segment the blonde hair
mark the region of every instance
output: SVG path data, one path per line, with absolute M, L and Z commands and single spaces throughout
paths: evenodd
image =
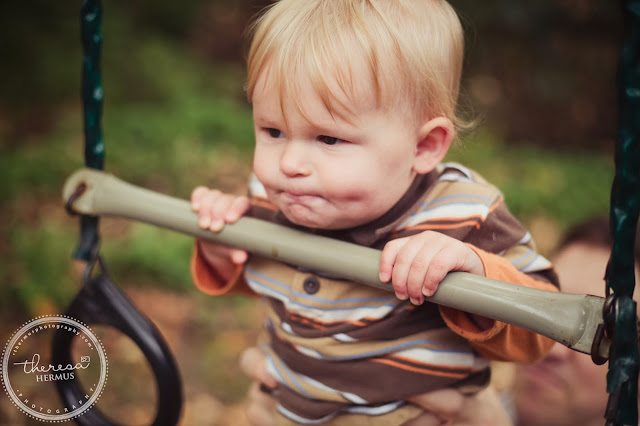
M 281 105 L 285 97 L 293 100 L 298 110 L 304 114 L 299 85 L 301 81 L 308 81 L 330 112 L 344 117 L 352 112 L 347 104 L 338 100 L 335 84 L 351 102 L 356 98 L 355 79 L 362 77 L 353 71 L 364 66 L 370 80 L 377 105 L 387 109 L 405 102 L 419 120 L 443 115 L 457 124 L 456 109 L 462 68 L 464 44 L 460 21 L 451 6 L 445 0 L 280 0 L 268 8 L 250 27 L 252 38 L 248 56 L 247 96 L 251 102 L 258 79 L 264 72 L 269 83 L 279 90 Z

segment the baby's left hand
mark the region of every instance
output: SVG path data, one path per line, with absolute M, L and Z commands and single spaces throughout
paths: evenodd
M 425 296 L 429 297 L 435 293 L 439 284 L 450 271 L 462 271 L 484 276 L 484 267 L 478 255 L 463 242 L 434 231 L 425 231 L 410 237 L 401 238 L 388 242 L 382 251 L 379 270 L 380 281 L 385 282 L 391 280 L 396 296 L 402 300 L 410 299 L 413 304 L 418 305 L 423 304 Z

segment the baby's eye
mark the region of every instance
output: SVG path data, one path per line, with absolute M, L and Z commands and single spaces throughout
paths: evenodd
M 280 138 L 284 137 L 284 134 L 279 130 L 275 128 L 267 128 L 265 129 L 271 138 Z
M 319 141 L 325 143 L 323 144 L 331 145 L 335 145 L 341 142 L 345 142 L 343 140 L 338 138 L 324 135 L 322 135 L 318 137 Z

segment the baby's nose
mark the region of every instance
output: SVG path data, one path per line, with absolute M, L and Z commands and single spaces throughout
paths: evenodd
M 280 169 L 286 176 L 291 177 L 308 176 L 311 172 L 309 161 L 309 149 L 305 142 L 299 141 L 291 141 L 286 143 L 280 159 Z

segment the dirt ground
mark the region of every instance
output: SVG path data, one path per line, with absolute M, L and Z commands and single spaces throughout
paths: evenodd
M 228 299 L 221 303 L 196 293 L 180 294 L 143 287 L 126 289 L 127 294 L 141 312 L 151 319 L 163 335 L 173 354 L 179 369 L 182 381 L 183 404 L 180 425 L 248 426 L 244 411 L 244 399 L 250 382 L 239 369 L 238 360 L 243 349 L 255 344 L 261 319 L 259 302 L 246 299 Z M 143 354 L 130 339 L 111 328 L 91 325 L 91 329 L 102 342 L 108 359 L 108 379 L 96 406 L 117 423 L 127 425 L 149 425 L 155 416 L 155 380 Z M 9 398 L 4 395 L 0 399 L 0 425 L 42 425 L 41 421 L 29 418 L 14 406 Z M 21 326 L 21 322 L 3 321 L 2 332 L 9 335 Z

